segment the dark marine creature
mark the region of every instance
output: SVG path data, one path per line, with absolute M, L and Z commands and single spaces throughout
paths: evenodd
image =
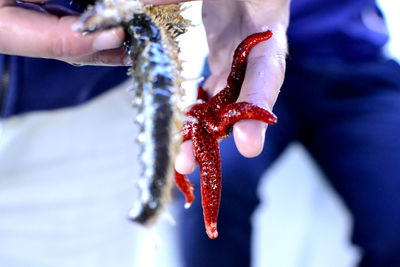
M 173 162 L 181 141 L 175 136 L 180 134 L 183 116 L 178 106 L 178 102 L 182 94 L 180 73 L 181 65 L 178 56 L 179 48 L 175 37 L 185 32 L 189 23 L 181 15 L 181 5 L 171 5 L 160 7 L 146 7 L 141 2 L 134 0 L 103 0 L 89 6 L 74 27 L 76 31 L 87 33 L 121 26 L 125 31 L 126 38 L 124 45 L 126 51 L 132 60 L 132 67 L 128 74 L 132 76 L 132 91 L 134 95 L 133 105 L 139 110 L 135 120 L 139 126 L 140 130 L 137 140 L 141 147 L 140 160 L 143 167 L 141 178 L 138 183 L 140 190 L 140 201 L 136 202 L 130 214 L 132 220 L 144 225 L 151 224 L 160 212 L 164 204 L 169 198 L 174 173 Z
M 276 124 L 277 118 L 273 113 L 266 109 L 247 102 L 242 102 L 236 103 L 240 93 L 241 88 L 245 75 L 248 54 L 253 47 L 260 42 L 268 40 L 272 35 L 271 30 L 266 32 L 256 33 L 249 36 L 238 46 L 234 54 L 230 75 L 227 80 L 227 86 L 217 94 L 209 99 L 205 91 L 199 86 L 198 98 L 205 102 L 192 106 L 185 116 L 190 117 L 185 124 L 183 130 L 183 141 L 190 140 L 192 141 L 196 159 L 200 166 L 202 204 L 205 224 L 207 234 L 212 240 L 218 236 L 217 227 L 217 218 L 219 210 L 221 193 L 221 164 L 218 141 L 228 135 L 234 124 L 240 120 L 251 119 L 259 120 L 268 124 Z M 194 200 L 193 188 L 186 176 L 176 173 L 175 182 L 184 194 L 186 198 L 186 202 L 185 207 L 190 207 L 191 202 Z

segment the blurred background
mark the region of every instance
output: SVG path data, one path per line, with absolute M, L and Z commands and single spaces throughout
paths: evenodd
M 180 251 L 177 242 L 177 231 L 184 222 L 174 221 L 176 210 L 184 208 L 174 203 L 169 205 L 166 212 L 152 229 L 144 229 L 127 221 L 128 212 L 137 196 L 135 182 L 138 178 L 137 149 L 133 141 L 137 131 L 133 121 L 136 112 L 130 107 L 130 96 L 126 91 L 127 83 L 122 85 L 81 106 L 62 109 L 52 113 L 36 112 L 13 117 L 0 123 L 0 266 L 10 267 L 41 266 L 94 266 L 158 266 L 182 267 Z M 326 182 L 323 176 L 305 150 L 298 144 L 292 144 L 284 154 L 265 174 L 259 190 L 263 202 L 252 219 L 255 227 L 254 235 L 253 266 L 310 267 L 331 266 L 339 267 L 354 266 L 359 257 L 359 252 L 348 242 L 352 220 L 343 204 Z M 185 14 L 196 26 L 182 37 L 182 58 L 185 62 L 183 76 L 189 80 L 183 84 L 187 91 L 193 97 L 207 51 L 204 29 L 201 24 L 200 3 L 192 3 Z M 400 35 L 395 26 L 400 24 L 400 19 L 396 13 L 400 4 L 394 0 L 380 0 L 380 4 L 385 14 L 392 38 L 385 51 L 388 57 L 400 58 Z

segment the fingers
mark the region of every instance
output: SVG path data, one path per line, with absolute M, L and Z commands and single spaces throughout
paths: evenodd
M 80 57 L 76 57 L 63 60 L 69 63 L 76 65 L 90 65 L 113 66 L 119 66 L 123 65 L 128 66 L 132 65 L 130 57 L 126 55 L 123 48 L 110 49 L 112 50 L 101 51 L 93 54 L 85 55 Z
M 194 171 L 197 166 L 193 150 L 192 142 L 190 140 L 182 143 L 181 147 L 180 152 L 177 156 L 175 162 L 175 168 L 178 173 L 186 175 L 189 174 Z
M 238 102 L 246 101 L 266 108 L 272 110 L 277 98 L 284 79 L 286 50 L 286 43 L 280 44 L 281 41 L 277 40 L 279 37 L 279 33 L 274 32 L 274 36 L 268 41 L 256 45 L 249 54 L 245 77 L 241 90 Z
M 250 102 L 259 106 L 266 108 L 271 111 L 275 103 L 284 79 L 286 47 L 286 39 L 280 40 L 279 32 L 269 41 L 256 45 L 250 53 L 247 66 L 245 78 L 238 101 L 236 102 Z M 266 124 L 258 121 L 250 120 L 244 120 L 235 124 L 233 130 L 235 143 L 240 153 L 246 157 L 254 157 L 260 154 L 264 145 L 265 133 L 267 128 Z
M 108 53 L 103 51 L 121 47 L 124 38 L 124 34 L 122 30 L 114 30 L 83 36 L 82 34 L 72 31 L 72 26 L 78 17 L 72 16 L 67 16 L 59 18 L 51 15 L 35 12 L 12 6 L 6 6 L 0 9 L 0 40 L 8 40 L 6 41 L 0 41 L 0 53 L 32 57 L 37 57 L 58 59 L 70 62 L 74 59 L 85 58 L 89 59 L 92 54 L 96 64 L 106 63 L 111 64 L 121 63 L 121 56 L 114 60 L 110 60 L 111 55 L 115 55 L 115 50 Z M 84 63 L 82 62 L 72 62 L 75 63 Z

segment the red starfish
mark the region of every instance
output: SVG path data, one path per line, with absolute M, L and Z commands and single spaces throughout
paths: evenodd
M 247 58 L 250 51 L 256 44 L 269 39 L 272 35 L 271 31 L 252 34 L 243 41 L 237 48 L 234 54 L 233 61 L 230 74 L 227 80 L 227 86 L 217 94 L 208 100 L 207 94 L 200 86 L 198 90 L 198 98 L 207 102 L 194 105 L 186 115 L 190 119 L 185 124 L 183 128 L 183 141 L 192 140 L 195 156 L 200 166 L 201 188 L 202 202 L 205 225 L 208 236 L 212 239 L 218 237 L 217 226 L 217 218 L 219 210 L 221 191 L 221 165 L 218 141 L 227 136 L 234 124 L 240 120 L 249 119 L 259 120 L 269 124 L 275 124 L 277 120 L 276 116 L 266 109 L 247 102 L 235 103 L 239 96 L 241 87 L 244 79 L 247 62 Z M 186 197 L 186 202 L 185 207 L 188 208 L 194 199 L 193 190 L 193 186 L 189 181 L 186 176 L 176 172 L 175 182 Z

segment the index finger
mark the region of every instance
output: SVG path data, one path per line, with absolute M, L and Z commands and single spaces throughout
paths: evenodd
M 104 49 L 95 45 L 96 38 L 99 34 L 83 36 L 79 33 L 72 31 L 72 26 L 78 17 L 74 16 L 65 16 L 60 18 L 52 15 L 35 12 L 14 6 L 6 6 L 12 1 L 8 0 L 0 0 L 0 41 L 0 53 L 9 54 L 32 57 L 54 58 L 59 59 L 90 54 Z M 116 48 L 122 44 L 122 36 L 115 36 L 114 44 L 106 49 Z
M 246 72 L 240 95 L 237 102 L 249 102 L 267 109 L 271 111 L 277 99 L 281 87 L 283 83 L 285 70 L 286 46 L 286 41 L 285 32 L 277 30 L 272 38 L 267 42 L 263 42 L 253 48 L 249 55 Z M 250 157 L 254 157 L 260 154 L 263 148 L 267 125 L 261 122 L 252 120 L 245 120 L 239 122 L 234 125 L 233 132 L 235 143 L 239 151 L 243 156 Z

